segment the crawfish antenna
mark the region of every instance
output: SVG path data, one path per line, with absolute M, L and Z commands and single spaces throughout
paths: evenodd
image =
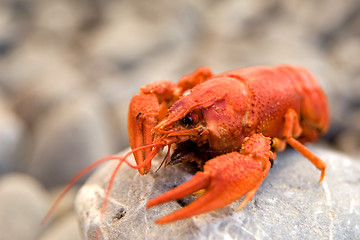
M 115 156 L 113 155 L 109 155 L 111 156 L 107 156 L 98 160 L 87 167 L 74 176 L 67 184 L 58 196 L 53 204 L 49 210 L 46 215 L 41 222 L 41 225 L 44 225 L 52 214 L 56 208 L 60 201 L 73 185 L 81 178 L 93 169 L 102 163 L 109 160 L 113 160 Z
M 126 161 L 125 160 L 125 158 L 129 155 L 125 155 L 123 159 L 119 159 L 120 161 L 117 165 L 112 174 L 109 181 L 105 195 L 100 215 L 100 223 L 96 233 L 97 238 L 95 239 L 100 239 L 101 226 L 103 226 L 104 221 L 104 217 L 109 197 L 115 177 L 123 162 L 125 161 L 128 165 L 133 168 L 135 169 L 139 169 L 147 165 L 155 156 L 159 151 L 160 149 L 156 146 L 151 152 L 149 156 L 145 159 L 145 161 L 137 166 L 132 165 Z M 138 151 L 143 149 L 141 148 L 142 149 L 137 148 L 130 152 L 130 154 L 134 151 Z M 145 146 L 149 148 L 149 145 Z M 152 144 L 150 145 L 155 145 L 153 144 Z
M 98 160 L 82 170 L 71 179 L 63 189 L 54 202 L 45 216 L 41 222 L 41 225 L 44 225 L 48 220 L 50 216 L 51 216 L 61 200 L 64 196 L 75 183 L 81 178 L 96 167 L 101 164 L 107 161 L 112 160 L 119 160 L 120 162 L 115 170 L 114 169 L 113 175 L 115 175 L 123 162 L 127 163 L 131 168 L 138 169 L 145 166 L 145 164 L 152 160 L 153 157 L 158 153 L 159 149 L 155 148 L 147 159 L 141 164 L 137 166 L 133 165 L 125 159 L 136 151 L 140 151 L 146 148 L 150 148 L 163 145 L 163 142 L 158 142 L 150 144 L 144 146 L 138 147 L 130 151 L 122 157 L 116 155 L 112 155 L 106 156 Z M 109 184 L 108 189 L 111 189 L 112 183 L 114 177 L 112 177 Z M 107 196 L 104 201 L 105 208 L 106 206 Z
M 114 170 L 110 178 L 107 188 L 103 203 L 102 208 L 100 220 L 102 223 L 103 219 L 103 216 L 105 212 L 108 200 L 113 183 L 116 175 L 121 166 L 124 161 L 123 159 L 118 157 L 120 161 Z M 137 166 L 132 165 L 127 162 L 129 166 L 135 169 L 138 169 L 144 167 L 148 162 L 152 160 L 159 151 L 159 148 L 154 148 L 151 153 L 143 163 Z

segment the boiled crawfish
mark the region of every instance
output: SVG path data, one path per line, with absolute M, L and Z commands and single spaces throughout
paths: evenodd
M 238 209 L 242 209 L 252 198 L 267 175 L 278 152 L 283 151 L 287 143 L 307 158 L 321 171 L 320 182 L 325 176 L 326 164 L 306 148 L 302 143 L 315 141 L 329 128 L 329 121 L 326 97 L 311 73 L 303 67 L 286 65 L 270 67 L 258 66 L 231 71 L 215 76 L 208 67 L 201 67 L 194 72 L 181 78 L 178 82 L 160 81 L 146 85 L 132 99 L 129 106 L 128 121 L 129 140 L 132 151 L 123 157 L 108 156 L 98 161 L 77 175 L 67 186 L 56 202 L 61 198 L 74 182 L 95 166 L 110 159 L 118 159 L 119 163 L 112 175 L 103 205 L 104 211 L 113 179 L 120 165 L 125 162 L 139 171 L 143 175 L 151 170 L 151 162 L 155 155 L 166 146 L 175 149 L 170 161 L 168 162 L 169 150 L 165 160 L 167 163 L 194 162 L 202 169 L 194 175 L 192 179 L 173 189 L 149 201 L 146 206 L 149 208 L 162 203 L 182 198 L 193 193 L 203 194 L 189 205 L 156 221 L 159 225 L 187 218 L 223 207 L 246 195 Z M 131 165 L 125 158 L 131 154 L 135 155 L 136 166 Z

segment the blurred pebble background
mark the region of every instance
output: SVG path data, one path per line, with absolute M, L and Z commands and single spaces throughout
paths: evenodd
M 1 0 L 0 5 L 0 228 L 1 239 L 59 239 L 65 235 L 72 239 L 79 239 L 75 217 L 71 212 L 75 191 L 69 194 L 48 226 L 40 227 L 39 223 L 59 189 L 81 169 L 102 156 L 120 151 L 128 146 L 127 133 L 127 107 L 132 95 L 144 84 L 158 80 L 169 80 L 173 81 L 203 65 L 211 67 L 214 73 L 255 65 L 271 65 L 284 63 L 304 65 L 314 73 L 327 94 L 331 113 L 331 129 L 322 142 L 331 147 L 359 158 L 360 148 L 360 2 L 356 0 L 341 1 L 333 0 L 327 1 L 279 0 L 257 1 L 215 0 L 182 1 L 80 0 Z

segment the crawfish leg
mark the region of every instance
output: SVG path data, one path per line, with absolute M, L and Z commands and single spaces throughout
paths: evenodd
M 302 154 L 305 157 L 315 165 L 315 167 L 321 171 L 321 174 L 319 182 L 321 182 L 323 179 L 325 175 L 326 165 L 326 163 L 319 158 L 301 143 L 293 137 L 298 137 L 301 133 L 301 129 L 298 118 L 296 112 L 291 109 L 289 109 L 286 114 L 285 116 L 285 120 L 284 135 L 287 143 Z
M 147 208 L 163 203 L 174 200 L 179 199 L 198 191 L 204 189 L 205 193 L 189 205 L 170 214 L 158 220 L 156 223 L 163 224 L 187 218 L 214 210 L 225 206 L 242 197 L 246 194 L 246 196 L 239 208 L 243 208 L 252 198 L 269 171 L 271 164 L 269 160 L 273 155 L 270 149 L 270 139 L 260 134 L 256 134 L 247 139 L 243 145 L 242 152 L 232 152 L 212 159 L 206 162 L 203 172 L 197 172 L 192 179 L 173 189 L 151 200 L 147 204 Z

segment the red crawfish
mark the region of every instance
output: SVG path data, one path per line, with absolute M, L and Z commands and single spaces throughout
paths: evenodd
M 164 160 L 166 165 L 184 162 L 194 162 L 201 168 L 189 181 L 147 202 L 147 208 L 196 193 L 201 196 L 188 205 L 156 221 L 159 225 L 187 218 L 223 207 L 245 196 L 238 209 L 242 209 L 252 198 L 267 175 L 278 152 L 283 151 L 287 143 L 303 155 L 321 171 L 320 182 L 324 178 L 326 164 L 306 148 L 302 143 L 315 141 L 330 127 L 326 97 L 312 74 L 303 67 L 286 65 L 269 67 L 259 66 L 230 71 L 214 76 L 209 68 L 201 67 L 191 74 L 183 76 L 178 82 L 160 81 L 146 85 L 132 99 L 129 106 L 128 121 L 129 142 L 132 150 L 124 156 L 113 155 L 102 158 L 82 171 L 72 179 L 60 195 L 49 212 L 48 216 L 68 189 L 81 177 L 90 170 L 101 163 L 115 158 L 120 161 L 112 175 L 107 190 L 103 205 L 104 212 L 115 174 L 124 161 L 143 175 L 150 171 L 152 158 L 165 147 L 175 149 L 169 161 L 169 150 Z M 131 164 L 125 159 L 133 153 L 137 165 Z

